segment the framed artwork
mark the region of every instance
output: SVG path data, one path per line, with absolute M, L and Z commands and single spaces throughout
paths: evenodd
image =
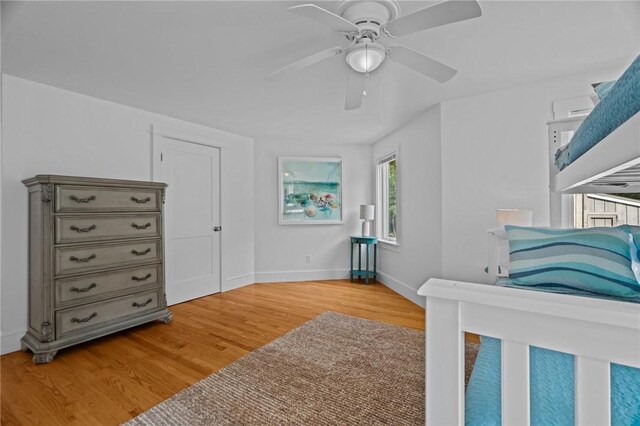
M 282 225 L 319 224 L 342 224 L 342 160 L 338 158 L 290 157 L 278 157 L 279 199 L 279 218 L 278 223 Z

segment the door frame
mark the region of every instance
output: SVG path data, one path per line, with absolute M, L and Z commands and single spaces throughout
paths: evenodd
M 226 144 L 210 137 L 192 134 L 181 130 L 164 128 L 152 125 L 150 130 L 151 138 L 151 181 L 159 181 L 161 162 L 161 150 L 162 138 L 170 139 L 179 142 L 215 148 L 219 149 L 219 163 L 218 168 L 220 189 L 219 187 L 220 200 L 218 213 L 220 218 L 219 224 L 221 227 L 224 221 L 223 212 L 224 187 L 222 170 L 223 168 L 223 154 Z M 219 268 L 220 293 L 225 291 L 226 276 L 223 255 L 225 247 L 224 233 L 220 233 L 219 252 Z M 172 246 L 170 251 L 165 247 L 173 243 L 163 237 L 165 254 L 168 251 L 172 253 Z M 167 221 L 163 221 L 163 235 L 166 237 Z M 166 258 L 165 261 L 165 286 L 169 284 L 166 277 Z

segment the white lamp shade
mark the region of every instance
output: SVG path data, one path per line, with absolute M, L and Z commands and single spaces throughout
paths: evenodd
M 362 219 L 366 221 L 369 221 L 374 220 L 375 216 L 375 206 L 373 205 L 361 205 L 360 208 L 360 219 Z
M 533 220 L 533 212 L 530 210 L 506 209 L 498 209 L 496 214 L 496 218 L 497 226 L 501 227 L 505 225 L 528 226 L 532 226 Z
M 365 44 L 353 50 L 346 55 L 346 61 L 355 71 L 365 73 L 373 71 L 381 64 L 385 57 L 385 53 L 382 49 L 378 48 L 376 44 Z

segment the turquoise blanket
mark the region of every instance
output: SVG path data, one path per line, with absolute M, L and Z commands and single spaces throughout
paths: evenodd
M 530 347 L 530 381 L 531 385 L 530 398 L 531 426 L 575 425 L 574 406 L 574 359 L 573 355 L 532 347 Z M 466 392 L 465 411 L 465 425 L 501 425 L 501 340 L 482 336 L 481 345 Z M 611 390 L 612 426 L 640 426 L 640 369 L 615 364 L 611 364 Z
M 586 118 L 573 137 L 570 143 L 556 152 L 555 157 L 555 163 L 559 170 L 562 170 L 602 140 L 630 118 L 640 111 L 640 56 L 638 56 L 601 101 Z

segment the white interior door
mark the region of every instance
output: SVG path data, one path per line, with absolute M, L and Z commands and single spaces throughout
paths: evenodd
M 220 217 L 220 150 L 216 148 L 154 135 L 154 180 L 168 183 L 165 205 L 165 220 L 166 286 L 167 300 L 169 305 L 220 292 Z

